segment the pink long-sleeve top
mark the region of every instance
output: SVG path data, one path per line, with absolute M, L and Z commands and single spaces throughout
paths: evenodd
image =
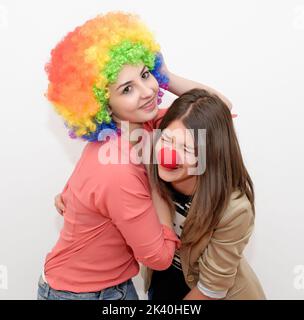
M 53 289 L 77 292 L 94 292 L 123 282 L 138 274 L 140 262 L 156 270 L 166 269 L 170 266 L 176 248 L 180 246 L 180 242 L 173 230 L 160 223 L 152 202 L 147 174 L 143 164 L 135 164 L 131 162 L 127 164 L 103 164 L 99 162 L 101 142 L 91 142 L 86 145 L 78 162 L 62 193 L 66 209 L 64 213 L 64 224 L 57 242 L 51 252 L 47 255 L 44 267 L 44 273 L 47 281 Z M 150 130 L 155 127 L 165 111 L 161 110 L 154 121 L 145 124 L 145 129 Z M 113 142 L 109 140 L 120 153 L 121 149 L 120 138 L 116 138 Z

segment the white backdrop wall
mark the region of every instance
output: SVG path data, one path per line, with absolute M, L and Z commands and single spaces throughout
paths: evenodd
M 218 0 L 158 1 L 118 1 L 111 0 L 61 1 L 57 0 L 33 1 L 0 0 L 0 115 L 1 123 L 0 162 L 0 299 L 35 299 L 38 280 L 46 254 L 56 242 L 62 223 L 62 217 L 58 215 L 53 205 L 54 196 L 61 190 L 72 171 L 84 145 L 82 142 L 69 139 L 63 124 L 43 95 L 46 89 L 47 81 L 44 69 L 51 49 L 67 32 L 95 15 L 112 10 L 124 10 L 140 14 L 156 35 L 169 69 L 176 74 L 213 86 L 230 98 L 238 115 L 235 123 L 244 158 L 255 184 L 256 194 L 256 225 L 254 234 L 246 250 L 246 256 L 259 277 L 269 299 L 304 299 L 304 235 L 303 183 L 304 145 L 303 141 L 304 91 L 304 1 L 271 0 L 265 1 Z M 143 298 L 141 278 L 136 277 L 136 285 Z M 162 105 L 168 105 L 175 97 L 169 94 Z

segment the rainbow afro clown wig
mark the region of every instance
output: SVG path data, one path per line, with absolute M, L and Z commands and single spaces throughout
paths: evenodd
M 168 89 L 168 79 L 166 75 L 160 73 L 162 62 L 159 45 L 155 41 L 152 34 L 136 15 L 119 12 L 111 12 L 105 15 L 101 15 L 85 23 L 66 35 L 51 52 L 51 58 L 45 69 L 48 75 L 49 84 L 46 94 L 47 98 L 54 106 L 56 110 L 64 119 L 71 138 L 79 137 L 88 141 L 96 141 L 101 140 L 103 129 L 111 129 L 118 131 L 115 123 L 107 111 L 109 96 L 108 85 L 116 82 L 119 72 L 125 64 L 135 64 L 144 63 L 149 69 L 158 82 L 160 88 Z M 159 98 L 158 103 L 160 103 L 163 92 L 159 91 Z

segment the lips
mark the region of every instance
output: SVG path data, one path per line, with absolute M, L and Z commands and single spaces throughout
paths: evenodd
M 151 100 L 142 106 L 141 105 L 140 109 L 144 109 L 151 106 L 151 105 L 154 101 L 155 99 L 155 95 Z

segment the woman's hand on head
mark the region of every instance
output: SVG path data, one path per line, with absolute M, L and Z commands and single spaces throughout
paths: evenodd
M 54 200 L 54 204 L 59 214 L 63 215 L 63 214 L 65 210 L 65 206 L 61 195 L 60 193 L 56 195 Z

